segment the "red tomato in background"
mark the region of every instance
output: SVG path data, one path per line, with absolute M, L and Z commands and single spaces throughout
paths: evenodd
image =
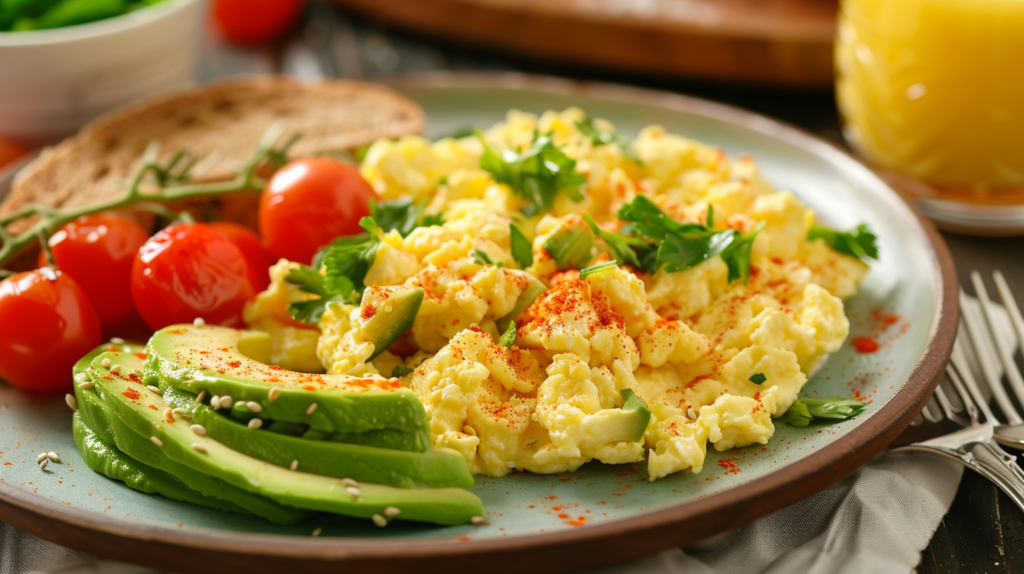
M 375 193 L 354 167 L 324 158 L 305 158 L 288 163 L 274 175 L 261 196 L 259 210 L 259 228 L 268 250 L 272 256 L 306 264 L 310 263 L 317 250 L 339 237 L 358 234 L 364 230 L 358 225 L 361 218 L 370 214 L 370 201 Z
M 0 360 L 0 377 L 25 390 L 41 392 L 61 390 L 72 386 L 72 366 L 83 356 L 102 343 L 100 322 L 85 292 L 67 274 L 47 268 L 18 274 L 0 282 Z
M 265 290 L 270 285 L 269 269 L 273 262 L 262 245 L 259 236 L 252 230 L 239 224 L 228 222 L 216 222 L 209 224 L 224 233 L 240 250 L 250 269 L 250 279 L 254 289 L 258 292 Z
M 24 146 L 12 140 L 4 138 L 0 138 L 0 170 L 6 165 L 12 163 L 26 155 L 29 151 Z
M 282 38 L 294 28 L 303 12 L 303 0 L 215 0 L 213 8 L 214 23 L 223 37 L 230 43 L 243 46 L 250 46 L 266 44 Z
M 172 225 L 156 234 L 142 246 L 133 264 L 131 286 L 132 297 L 140 314 L 149 326 L 155 330 L 174 324 L 191 322 L 197 318 L 202 318 L 208 323 L 236 327 L 243 326 L 241 314 L 246 301 L 256 294 L 251 282 L 249 267 L 240 249 L 221 231 L 209 225 L 193 223 Z
M 130 286 L 132 268 L 136 255 L 150 235 L 138 223 L 111 215 L 96 214 L 80 218 L 63 226 L 48 241 L 57 267 L 74 281 L 85 292 L 97 314 L 106 337 L 145 337 L 147 329 L 135 309 Z M 39 267 L 48 265 L 44 254 L 40 254 Z

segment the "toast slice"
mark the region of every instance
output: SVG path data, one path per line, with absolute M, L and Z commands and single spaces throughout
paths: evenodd
M 196 174 L 201 181 L 225 180 L 255 150 L 262 135 L 275 123 L 282 122 L 285 136 L 298 132 L 304 135 L 293 148 L 293 156 L 308 154 L 316 150 L 352 150 L 383 137 L 392 138 L 424 131 L 426 117 L 416 103 L 382 86 L 354 81 L 332 80 L 305 84 L 285 77 L 263 76 L 239 78 L 212 84 L 123 108 L 100 118 L 84 127 L 78 134 L 49 149 L 18 173 L 9 196 L 0 205 L 0 216 L 33 202 L 53 207 L 86 205 L 123 193 L 125 181 L 135 173 L 147 144 L 154 139 L 160 141 L 162 161 L 182 149 L 192 152 L 204 169 Z M 217 218 L 251 225 L 255 223 L 256 195 L 225 199 L 216 202 Z M 191 201 L 184 207 L 202 210 L 203 206 Z M 9 229 L 17 233 L 23 226 L 13 224 Z

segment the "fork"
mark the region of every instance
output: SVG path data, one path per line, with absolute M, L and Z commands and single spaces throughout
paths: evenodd
M 1024 379 L 1014 360 L 1014 346 L 999 334 L 996 325 L 996 311 L 979 273 L 974 271 L 971 278 L 981 309 L 980 314 L 970 305 L 964 292 L 960 291 L 961 322 L 946 375 L 958 401 L 953 402 L 941 383 L 936 389 L 932 399 L 922 412 L 924 419 L 938 423 L 942 416 L 964 428 L 929 440 L 894 448 L 893 451 L 916 451 L 933 453 L 956 461 L 986 477 L 1004 491 L 1024 511 L 1024 471 L 1016 463 L 1016 457 L 1001 448 L 1000 443 L 1018 449 L 1024 449 L 1024 421 L 1011 401 L 1002 382 L 1003 373 L 1020 404 L 1024 404 Z M 993 275 L 1000 296 L 1020 341 L 1024 344 L 1024 320 L 1003 276 L 997 269 Z M 973 375 L 965 350 L 972 350 L 980 365 L 986 387 L 982 387 Z M 1006 422 L 997 417 L 988 404 L 983 388 L 993 396 Z M 931 407 L 933 403 L 937 404 L 938 415 Z M 1002 374 L 996 362 L 1002 363 Z

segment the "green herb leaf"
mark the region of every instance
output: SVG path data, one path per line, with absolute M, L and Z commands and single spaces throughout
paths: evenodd
M 637 247 L 642 249 L 647 247 L 648 243 L 640 239 L 632 238 L 615 232 L 607 231 L 599 227 L 589 214 L 584 214 L 583 218 L 594 233 L 605 242 L 612 257 L 621 264 L 629 264 L 636 268 L 641 268 L 641 264 L 633 247 Z
M 285 277 L 285 281 L 299 286 L 300 290 L 304 292 L 322 296 L 327 294 L 324 285 L 324 277 L 312 267 L 300 264 L 299 266 L 289 270 Z
M 293 319 L 308 324 L 314 325 L 319 323 L 323 315 L 326 311 L 328 304 L 334 301 L 334 299 L 324 297 L 303 302 L 289 303 L 288 310 Z
M 574 226 L 562 230 L 548 237 L 544 242 L 543 247 L 554 259 L 559 270 L 576 269 L 581 269 L 592 259 L 593 235 L 587 227 Z
M 805 427 L 812 423 L 823 423 L 830 424 L 848 420 L 862 413 L 866 407 L 866 403 L 852 399 L 844 399 L 840 397 L 833 397 L 828 399 L 798 398 L 779 420 L 793 426 Z
M 723 261 L 728 265 L 728 279 L 730 283 L 742 277 L 744 283 L 749 282 L 749 271 L 751 263 L 751 254 L 753 243 L 757 236 L 765 226 L 765 222 L 761 221 L 751 231 L 737 235 L 729 246 L 720 254 Z
M 529 241 L 516 225 L 510 223 L 511 250 L 513 258 L 524 269 L 533 265 L 532 245 Z
M 517 329 L 516 326 L 515 321 L 511 321 L 507 329 L 501 336 L 499 340 L 500 345 L 507 348 L 512 348 L 515 342 Z
M 643 165 L 630 142 L 615 132 L 609 131 L 600 131 L 593 123 L 592 119 L 588 116 L 581 121 L 574 122 L 577 128 L 583 136 L 588 138 L 593 146 L 607 145 L 612 144 L 617 145 L 628 159 L 638 165 Z
M 371 216 L 385 233 L 395 229 L 404 237 L 408 236 L 415 228 L 435 225 L 443 224 L 443 218 L 440 213 L 424 217 L 423 212 L 426 206 L 426 198 L 414 203 L 411 197 L 397 200 L 380 202 L 372 199 L 370 205 Z
M 871 232 L 867 225 L 862 223 L 855 228 L 845 232 L 838 231 L 827 227 L 816 225 L 812 226 L 807 235 L 807 240 L 822 239 L 838 252 L 862 259 L 878 259 L 877 237 Z
M 585 177 L 575 170 L 576 162 L 554 145 L 550 135 L 539 135 L 535 133 L 531 148 L 521 153 L 506 150 L 500 155 L 493 151 L 478 130 L 476 134 L 483 147 L 483 154 L 480 161 L 480 168 L 490 173 L 497 182 L 507 185 L 529 204 L 522 211 L 531 216 L 552 208 L 558 192 L 564 193 L 577 203 L 585 198 L 579 189 L 586 183 Z
M 370 146 L 360 146 L 355 149 L 354 156 L 357 162 L 361 163 L 365 158 Z
M 588 267 L 580 271 L 580 279 L 585 279 L 592 274 L 608 269 L 616 268 L 619 266 L 618 262 L 613 261 L 599 264 Z
M 767 380 L 766 376 L 762 373 L 757 373 L 749 377 L 749 381 L 754 384 L 759 385 L 763 384 Z
M 391 378 L 399 378 L 404 377 L 414 372 L 415 369 L 403 366 L 404 365 L 396 365 L 393 370 L 391 374 Z
M 474 262 L 479 265 L 494 265 L 498 267 L 504 267 L 503 263 L 499 262 L 500 263 L 495 264 L 489 256 L 482 250 L 477 248 L 471 251 L 471 256 Z

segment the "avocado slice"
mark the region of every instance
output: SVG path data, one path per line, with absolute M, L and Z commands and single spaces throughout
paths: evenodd
M 366 314 L 368 308 L 374 310 L 373 315 L 361 325 L 360 329 L 368 340 L 374 344 L 374 351 L 367 360 L 372 360 L 389 348 L 394 341 L 411 328 L 421 306 L 425 293 L 424 288 L 418 287 L 411 289 L 395 289 L 377 288 L 388 295 L 382 300 L 375 300 L 375 288 L 369 288 L 364 295 L 362 303 L 362 314 Z
M 80 412 L 75 412 L 73 416 L 73 436 L 78 452 L 87 466 L 94 471 L 110 478 L 124 483 L 132 489 L 149 494 L 159 494 L 170 499 L 225 511 L 248 515 L 252 513 L 240 506 L 228 501 L 205 495 L 189 487 L 177 477 L 134 460 L 101 438 L 86 425 Z
M 621 441 L 636 442 L 642 440 L 651 419 L 651 413 L 635 393 L 630 389 L 623 389 L 620 393 L 624 400 L 624 405 L 618 409 L 605 409 L 587 417 L 583 424 L 588 428 L 585 435 L 592 437 L 587 441 L 595 446 Z
M 512 310 L 507 314 L 496 321 L 496 325 L 499 333 L 504 333 L 508 328 L 512 321 L 516 319 L 535 301 L 546 291 L 546 287 L 541 282 L 531 275 L 529 276 L 531 281 L 518 298 Z
M 193 471 L 222 480 L 236 487 L 292 507 L 329 512 L 362 518 L 384 513 L 386 508 L 395 507 L 401 511 L 395 519 L 429 522 L 447 525 L 467 523 L 483 513 L 481 500 L 466 490 L 454 488 L 402 488 L 359 482 L 357 494 L 351 493 L 341 479 L 294 471 L 267 463 L 233 450 L 210 437 L 197 435 L 183 417 L 164 418 L 164 412 L 169 406 L 162 396 L 148 390 L 141 381 L 142 371 L 122 368 L 113 373 L 113 366 L 127 362 L 122 353 L 102 353 L 94 359 L 89 371 L 96 387 L 83 391 L 84 395 L 99 394 L 121 422 L 139 437 L 150 437 L 151 445 L 167 458 Z M 102 366 L 107 359 L 109 368 Z
M 151 440 L 136 433 L 114 412 L 101 395 L 110 394 L 101 387 L 107 381 L 96 378 L 94 370 L 87 370 L 87 374 L 96 386 L 86 390 L 76 386 L 75 390 L 80 416 L 87 427 L 106 443 L 113 445 L 127 456 L 145 466 L 157 469 L 178 478 L 188 487 L 207 497 L 215 498 L 246 509 L 251 513 L 275 523 L 289 526 L 299 524 L 310 519 L 315 513 L 285 506 L 271 499 L 236 487 L 224 481 L 204 474 L 168 458 Z M 143 393 L 156 396 L 139 383 L 136 390 L 142 397 Z M 162 416 L 162 412 L 151 411 L 156 416 Z M 121 380 L 108 374 L 112 380 Z
M 196 401 L 196 396 L 181 390 L 169 388 L 164 391 L 164 400 L 173 408 L 182 408 L 195 423 L 204 427 L 209 437 L 236 451 L 278 466 L 287 467 L 295 460 L 299 460 L 303 471 L 315 474 L 407 488 L 428 487 L 448 487 L 471 488 L 474 482 L 467 463 L 462 455 L 450 449 L 435 449 L 421 453 L 326 441 L 316 441 L 250 428 Z M 138 371 L 143 368 L 142 361 L 130 356 L 122 356 L 118 363 L 125 371 Z
M 177 325 L 165 328 L 153 335 L 147 346 L 147 381 L 151 384 L 165 385 L 196 394 L 206 390 L 207 396 L 230 396 L 233 402 L 257 402 L 264 417 L 272 420 L 308 424 L 310 428 L 329 432 L 358 433 L 386 429 L 397 429 L 421 435 L 419 444 L 430 445 L 429 423 L 425 409 L 411 390 L 404 388 L 398 380 L 301 373 L 266 364 L 270 353 L 270 337 L 267 333 L 212 326 Z M 276 389 L 274 400 L 270 400 L 271 389 Z

